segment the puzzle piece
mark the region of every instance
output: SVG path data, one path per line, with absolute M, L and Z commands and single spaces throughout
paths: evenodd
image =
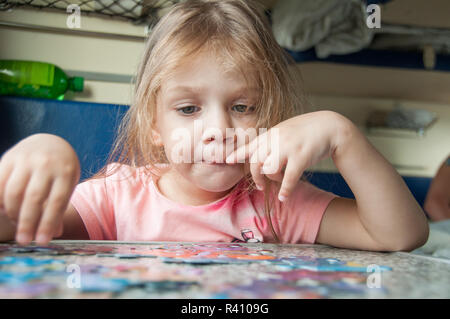
M 164 257 L 160 259 L 165 263 L 186 264 L 206 265 L 219 264 L 247 264 L 253 261 L 251 260 L 244 260 L 228 258 L 166 258 Z
M 360 264 L 354 263 L 350 263 L 336 259 L 332 258 L 313 258 L 302 256 L 294 257 L 282 258 L 271 260 L 266 261 L 266 263 L 279 266 L 280 268 L 289 269 L 301 269 L 322 272 L 362 272 L 366 273 L 368 269 L 364 266 Z M 393 269 L 391 267 L 383 266 L 379 266 L 379 271 L 388 271 Z
M 27 266 L 31 267 L 45 265 L 57 263 L 55 264 L 62 264 L 66 263 L 62 260 L 52 259 L 38 259 L 30 257 L 22 257 L 8 256 L 1 259 L 0 260 L 0 265 L 14 265 Z
M 250 284 L 244 285 L 239 285 L 225 289 L 214 296 L 218 298 L 309 298 L 323 298 L 332 295 L 346 294 L 347 295 L 362 295 L 368 292 L 366 284 L 366 277 L 358 273 L 321 273 L 313 271 L 303 270 L 295 270 L 288 272 L 269 273 L 264 279 L 253 280 Z
M 130 285 L 130 281 L 126 279 L 116 278 L 105 278 L 101 276 L 93 274 L 86 274 L 81 276 L 80 289 L 83 292 L 119 292 L 125 289 Z
M 79 248 L 67 248 L 63 246 L 54 245 L 44 246 L 22 246 L 14 245 L 7 248 L 7 250 L 13 253 L 36 253 L 40 255 L 78 255 L 83 256 L 90 255 L 94 255 L 97 253 L 102 253 L 110 252 L 114 251 L 114 248 L 106 246 L 100 246 L 94 245 L 93 247 Z
M 81 274 L 86 274 L 84 273 L 92 274 L 103 273 L 109 270 L 109 267 L 104 266 L 99 264 L 82 264 L 80 265 L 79 265 Z
M 286 281 L 268 279 L 270 280 L 253 280 L 250 284 L 244 285 L 239 285 L 227 288 L 214 294 L 212 298 L 229 299 L 275 299 L 279 298 L 286 299 L 316 299 L 321 298 L 327 292 L 322 288 L 317 288 L 316 290 L 322 290 L 320 294 L 310 288 L 300 287 Z
M 173 291 L 177 291 L 185 289 L 188 289 L 194 286 L 199 286 L 198 282 L 194 281 L 177 281 L 163 280 L 161 281 L 151 281 L 147 282 L 144 284 L 144 288 L 147 292 L 154 293 L 168 292 Z
M 45 274 L 41 272 L 16 272 L 4 271 L 0 271 L 0 284 L 6 283 L 10 284 L 17 283 L 21 283 L 36 279 L 42 278 Z
M 57 290 L 58 286 L 57 284 L 40 282 L 41 283 L 28 283 L 12 284 L 0 286 L 0 298 L 32 298 Z

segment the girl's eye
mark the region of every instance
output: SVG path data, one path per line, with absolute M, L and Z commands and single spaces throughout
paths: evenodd
M 177 111 L 183 113 L 181 114 L 190 115 L 194 113 L 194 111 L 199 107 L 193 106 L 188 106 L 186 107 L 182 107 L 177 109 Z
M 234 105 L 233 108 L 235 108 L 236 111 L 240 113 L 247 113 L 247 112 L 249 113 L 254 111 L 255 107 L 251 106 L 250 107 L 245 105 Z

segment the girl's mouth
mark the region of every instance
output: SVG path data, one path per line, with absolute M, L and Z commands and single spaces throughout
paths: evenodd
M 221 163 L 213 162 L 202 161 L 201 163 L 205 165 L 218 166 L 223 166 L 227 164 L 225 162 Z

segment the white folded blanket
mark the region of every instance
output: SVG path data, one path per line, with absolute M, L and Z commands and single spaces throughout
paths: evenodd
M 426 244 L 418 249 L 414 250 L 412 253 L 429 256 L 440 258 L 450 259 L 450 219 L 439 222 L 430 222 L 430 231 L 429 238 Z
M 367 27 L 366 21 L 367 17 L 366 6 L 364 2 L 360 0 L 279 0 L 274 7 L 272 13 L 272 22 L 273 32 L 277 41 L 282 47 L 295 51 L 303 51 L 315 47 L 316 53 L 319 58 L 325 58 L 332 54 L 344 54 L 353 53 L 365 48 L 371 43 L 374 32 L 371 28 Z

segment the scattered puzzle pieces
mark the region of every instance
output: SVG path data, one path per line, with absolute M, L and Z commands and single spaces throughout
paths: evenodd
M 216 298 L 321 298 L 342 293 L 349 295 L 363 295 L 368 291 L 365 282 L 368 274 L 366 265 L 330 258 L 317 258 L 310 256 L 279 256 L 271 250 L 231 243 L 205 244 L 170 244 L 128 245 L 53 245 L 44 247 L 36 246 L 25 247 L 14 245 L 0 246 L 0 297 L 9 295 L 27 298 L 38 298 L 44 296 L 58 296 L 61 292 L 83 295 L 108 294 L 117 295 L 132 290 L 154 295 L 194 291 L 203 291 L 203 297 Z M 246 284 L 242 282 L 231 284 L 225 282 L 217 286 L 209 285 L 208 268 L 236 267 L 234 271 L 257 265 L 264 270 L 256 271 Z M 79 285 L 75 289 L 69 288 L 67 282 L 68 276 L 79 276 Z M 76 271 L 67 271 L 69 264 L 66 260 L 76 257 L 78 267 Z M 380 266 L 380 271 L 390 271 L 390 267 Z M 84 258 L 88 259 L 89 263 L 83 263 Z
M 2 285 L 0 287 L 0 298 L 32 298 L 37 297 L 50 292 L 57 290 L 58 286 L 57 284 L 47 283 L 42 282 L 38 283 L 25 283 Z
M 1 259 L 0 260 L 0 265 L 14 265 L 27 266 L 31 267 L 36 266 L 47 265 L 56 263 L 61 264 L 65 262 L 61 260 L 49 259 L 39 259 L 28 257 L 19 257 L 9 256 Z

